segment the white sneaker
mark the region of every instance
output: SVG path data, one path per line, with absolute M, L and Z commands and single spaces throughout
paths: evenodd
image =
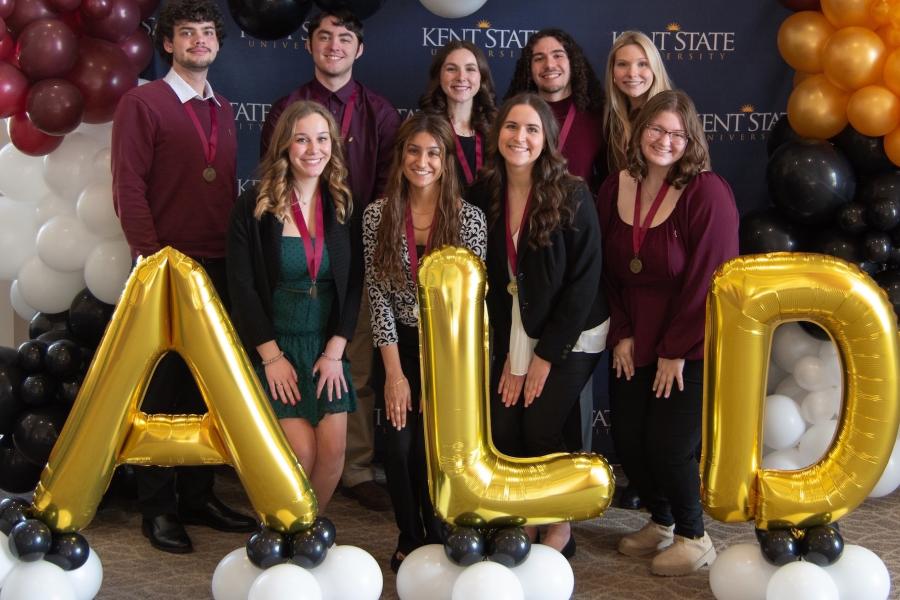
M 653 574 L 664 576 L 676 576 L 687 575 L 696 571 L 705 566 L 712 564 L 716 558 L 716 551 L 708 534 L 704 533 L 702 537 L 697 539 L 687 538 L 678 535 L 674 535 L 674 541 L 669 548 L 654 557 L 650 567 Z
M 643 557 L 657 552 L 671 545 L 673 540 L 674 525 L 668 526 L 660 525 L 650 520 L 640 530 L 624 536 L 619 540 L 618 551 L 622 554 L 632 557 Z

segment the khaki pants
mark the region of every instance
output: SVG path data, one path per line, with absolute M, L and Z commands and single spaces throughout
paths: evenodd
M 348 415 L 347 428 L 347 441 L 342 482 L 345 487 L 352 487 L 364 482 L 374 480 L 372 462 L 374 451 L 374 408 L 375 394 L 369 384 L 370 382 L 374 349 L 368 295 L 363 289 L 359 317 L 353 339 L 348 345 L 347 354 L 351 363 L 351 375 L 357 396 L 357 410 Z

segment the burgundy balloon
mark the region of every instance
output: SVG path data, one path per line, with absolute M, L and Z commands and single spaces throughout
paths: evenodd
M 7 37 L 8 31 L 4 18 L 0 17 L 0 40 L 5 39 L 3 38 Z
M 59 19 L 40 19 L 29 24 L 21 33 L 18 38 L 17 54 L 22 71 L 32 80 L 59 77 L 65 75 L 74 65 L 77 58 L 78 39 L 69 27 Z
M 49 135 L 64 135 L 71 132 L 80 124 L 84 110 L 84 97 L 78 88 L 69 81 L 62 79 L 45 79 L 33 85 L 28 93 L 26 101 L 26 109 L 29 118 L 36 128 Z
M 102 19 L 106 17 L 111 13 L 112 7 L 112 0 L 84 0 L 81 5 L 81 13 L 88 19 Z
M 134 0 L 111 0 L 111 9 L 108 15 L 99 19 L 85 19 L 83 24 L 85 33 L 91 36 L 118 44 L 123 41 L 136 30 L 140 22 L 140 12 Z
M 28 24 L 36 20 L 44 18 L 54 18 L 59 16 L 50 6 L 46 0 L 15 0 L 14 9 L 10 16 L 6 18 L 6 23 L 9 29 L 16 35 L 23 31 Z
M 134 72 L 137 76 L 149 65 L 153 57 L 154 47 L 153 43 L 149 35 L 142 28 L 138 28 L 135 32 L 118 45 L 125 53 L 134 68 Z
M 154 13 L 160 2 L 160 0 L 135 0 L 139 8 L 140 12 L 140 18 L 142 21 L 147 19 L 151 17 Z
M 813 10 L 815 11 L 820 10 L 820 0 L 780 0 L 781 4 L 787 8 L 796 12 L 801 11 Z
M 61 13 L 73 11 L 79 7 L 81 0 L 48 0 L 51 7 Z
M 15 4 L 15 0 L 0 0 L 0 18 L 6 19 L 12 14 Z
M 11 116 L 8 123 L 8 129 L 10 140 L 19 151 L 30 156 L 43 156 L 55 150 L 63 141 L 63 136 L 50 136 L 37 129 L 24 112 Z
M 76 64 L 65 78 L 76 85 L 85 98 L 85 109 L 82 121 L 88 123 L 103 123 L 111 120 L 118 102 L 122 95 L 137 84 L 137 80 L 131 63 L 123 50 L 114 44 L 91 37 L 82 37 L 79 42 L 78 57 Z
M 8 31 L 6 35 L 0 38 L 0 61 L 4 61 L 13 56 L 15 48 L 15 40 L 11 34 Z
M 28 80 L 21 72 L 13 66 L 5 62 L 0 62 L 0 118 L 4 118 L 20 112 L 24 111 L 26 96 L 28 89 Z

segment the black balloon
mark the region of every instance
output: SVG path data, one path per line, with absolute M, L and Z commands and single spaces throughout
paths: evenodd
M 800 552 L 805 560 L 821 567 L 831 565 L 839 559 L 844 549 L 844 541 L 838 530 L 829 526 L 817 526 L 807 529 L 800 543 Z
M 68 331 L 68 312 L 54 313 L 48 313 L 38 312 L 32 318 L 29 324 L 29 338 L 34 339 L 44 333 L 54 330 L 59 330 Z
M 25 458 L 33 464 L 41 467 L 45 464 L 65 422 L 65 412 L 55 409 L 41 409 L 24 413 L 20 418 L 13 433 L 13 441 L 16 448 Z
M 769 131 L 767 139 L 767 153 L 769 157 L 782 145 L 788 142 L 804 139 L 792 129 L 787 118 L 781 117 Z
M 23 381 L 20 387 L 20 395 L 24 404 L 34 407 L 43 406 L 49 404 L 55 398 L 57 385 L 53 378 L 46 374 L 42 373 L 38 373 L 27 376 Z
M 18 360 L 18 353 L 17 349 L 5 346 L 0 346 L 0 366 L 9 365 L 13 365 L 17 364 Z
M 336 529 L 334 523 L 326 517 L 320 517 L 322 516 L 316 518 L 309 530 L 313 532 L 328 548 L 334 545 L 336 537 Z
M 840 134 L 832 138 L 833 143 L 840 149 L 850 162 L 857 173 L 869 175 L 893 170 L 897 167 L 889 160 L 884 151 L 883 137 L 870 137 L 857 132 L 853 127 L 848 125 Z
M 800 554 L 800 546 L 799 541 L 790 530 L 782 529 L 766 530 L 760 529 L 756 529 L 756 537 L 759 542 L 762 553 L 765 559 L 770 563 L 777 566 L 781 566 L 799 560 Z
M 867 210 L 866 215 L 866 221 L 869 226 L 882 231 L 887 231 L 900 224 L 900 172 L 892 171 L 874 177 L 861 186 L 855 200 L 865 205 Z
M 49 345 L 44 359 L 46 371 L 51 375 L 58 378 L 65 378 L 73 376 L 77 374 L 81 363 L 81 356 L 79 346 L 74 342 L 70 340 L 59 340 Z
M 246 545 L 248 559 L 259 568 L 264 569 L 285 562 L 289 557 L 289 544 L 284 535 L 276 531 L 263 527 L 251 535 Z
M 869 205 L 866 214 L 866 221 L 871 227 L 880 231 L 888 231 L 900 224 L 900 198 L 885 198 L 877 200 Z
M 522 563 L 528 557 L 531 547 L 531 543 L 528 536 L 522 528 L 507 528 L 498 530 L 489 540 L 487 552 L 489 560 L 510 568 Z
M 864 255 L 867 261 L 878 263 L 885 263 L 890 256 L 892 248 L 891 240 L 888 234 L 881 232 L 868 232 L 863 237 L 862 244 Z
M 69 313 L 69 327 L 77 340 L 90 348 L 96 348 L 101 339 L 115 307 L 109 304 L 104 303 L 92 295 L 89 290 L 85 289 L 76 295 L 70 306 Z
M 0 435 L 11 433 L 16 420 L 19 414 L 25 407 L 20 397 L 19 390 L 22 380 L 21 370 L 16 365 L 0 365 Z
M 17 450 L 13 447 L 0 447 L 0 489 L 15 493 L 25 493 L 34 490 L 40 476 L 43 466 L 36 466 L 29 461 Z M 0 519 L 0 531 L 3 531 L 2 524 L 2 519 Z
M 811 250 L 813 251 L 838 257 L 851 263 L 858 264 L 863 261 L 863 255 L 858 240 L 854 237 L 846 233 L 836 229 L 827 229 L 816 234 L 814 241 L 813 239 Z
M 802 140 L 785 143 L 774 152 L 767 165 L 767 180 L 771 197 L 782 213 L 794 222 L 806 225 L 820 225 L 831 221 L 841 207 L 853 199 L 856 186 L 856 177 L 848 160 L 828 142 Z
M 879 273 L 874 276 L 875 280 L 881 288 L 885 290 L 889 301 L 892 305 L 896 314 L 900 319 L 900 270 L 896 269 L 891 269 Z
M 79 375 L 84 375 L 89 368 L 93 358 L 94 354 L 94 350 L 85 346 L 80 346 L 80 352 L 81 358 L 79 368 Z
M 28 511 L 29 507 L 27 503 L 19 499 L 15 499 L 13 502 L 7 505 L 0 514 L 0 532 L 8 536 L 13 528 L 18 524 L 27 520 L 29 517 Z
M 48 345 L 44 342 L 36 340 L 31 340 L 23 343 L 18 347 L 18 365 L 27 373 L 35 373 L 40 372 L 43 368 L 43 361 Z
M 842 206 L 838 213 L 837 222 L 838 226 L 844 231 L 852 235 L 860 234 L 867 229 L 866 216 L 866 206 L 858 202 L 853 201 Z
M 791 222 L 774 209 L 767 208 L 748 213 L 740 221 L 740 254 L 746 254 L 765 253 L 779 251 L 797 252 L 801 245 L 801 228 Z
M 348 10 L 355 14 L 360 20 L 365 19 L 375 14 L 384 4 L 385 0 L 315 0 L 315 4 L 323 11 L 327 11 Z
M 291 561 L 295 564 L 303 568 L 308 569 L 314 568 L 323 562 L 327 554 L 328 546 L 310 529 L 293 534 L 291 546 Z
M 72 405 L 76 399 L 79 392 L 82 381 L 79 377 L 63 380 L 58 383 L 57 392 L 57 397 L 61 403 L 68 407 Z
M 51 546 L 44 559 L 58 566 L 64 570 L 68 571 L 76 569 L 82 566 L 87 560 L 89 556 L 89 545 L 87 541 L 81 534 L 74 532 L 68 533 L 58 533 L 53 535 Z
M 49 345 L 60 340 L 67 340 L 71 341 L 75 336 L 68 330 L 52 330 L 43 333 L 35 338 Z
M 9 547 L 12 554 L 24 562 L 32 562 L 42 559 L 49 550 L 52 542 L 52 534 L 48 526 L 40 520 L 34 519 L 28 519 L 14 526 L 10 533 L 9 540 Z
M 245 32 L 255 38 L 265 40 L 275 40 L 292 34 L 301 27 L 311 7 L 311 1 L 289 0 L 229 0 L 228 5 L 232 16 L 239 27 Z
M 448 536 L 444 545 L 444 549 L 447 556 L 452 562 L 464 567 L 469 566 L 483 560 L 485 552 L 485 544 L 482 536 L 476 529 L 465 527 L 458 527 Z

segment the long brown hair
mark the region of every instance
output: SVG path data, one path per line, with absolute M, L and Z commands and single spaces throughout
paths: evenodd
M 293 177 L 290 169 L 289 150 L 292 143 L 294 127 L 297 121 L 313 114 L 317 114 L 323 117 L 327 123 L 331 144 L 331 157 L 324 169 L 320 180 L 324 179 L 328 187 L 335 209 L 338 222 L 345 223 L 352 212 L 352 194 L 346 183 L 348 173 L 345 163 L 342 144 L 335 120 L 329 111 L 323 106 L 313 101 L 300 100 L 288 106 L 277 121 L 270 145 L 258 168 L 259 182 L 254 216 L 259 220 L 265 212 L 270 212 L 283 221 L 290 213 Z
M 557 148 L 558 144 L 559 126 L 549 105 L 535 93 L 526 92 L 512 97 L 501 106 L 488 140 L 488 149 L 479 181 L 490 191 L 489 216 L 492 226 L 498 219 L 502 219 L 507 176 L 505 161 L 499 151 L 498 142 L 501 129 L 513 107 L 526 104 L 536 111 L 541 121 L 544 137 L 544 145 L 541 153 L 532 167 L 531 209 L 529 216 L 528 245 L 533 248 L 550 245 L 550 234 L 562 225 L 569 224 L 574 216 L 574 208 L 567 200 L 581 179 L 568 173 L 566 161 Z
M 440 147 L 442 170 L 439 195 L 432 228 L 432 248 L 439 248 L 445 245 L 460 245 L 460 204 L 461 196 L 455 161 L 451 156 L 454 146 L 453 133 L 446 117 L 420 112 L 410 117 L 399 128 L 395 142 L 392 161 L 384 196 L 386 200 L 383 207 L 373 255 L 373 266 L 378 277 L 397 289 L 403 287 L 405 279 L 403 260 L 406 210 L 409 202 L 409 184 L 403 172 L 403 163 L 409 141 L 417 134 L 423 132 L 432 136 Z

